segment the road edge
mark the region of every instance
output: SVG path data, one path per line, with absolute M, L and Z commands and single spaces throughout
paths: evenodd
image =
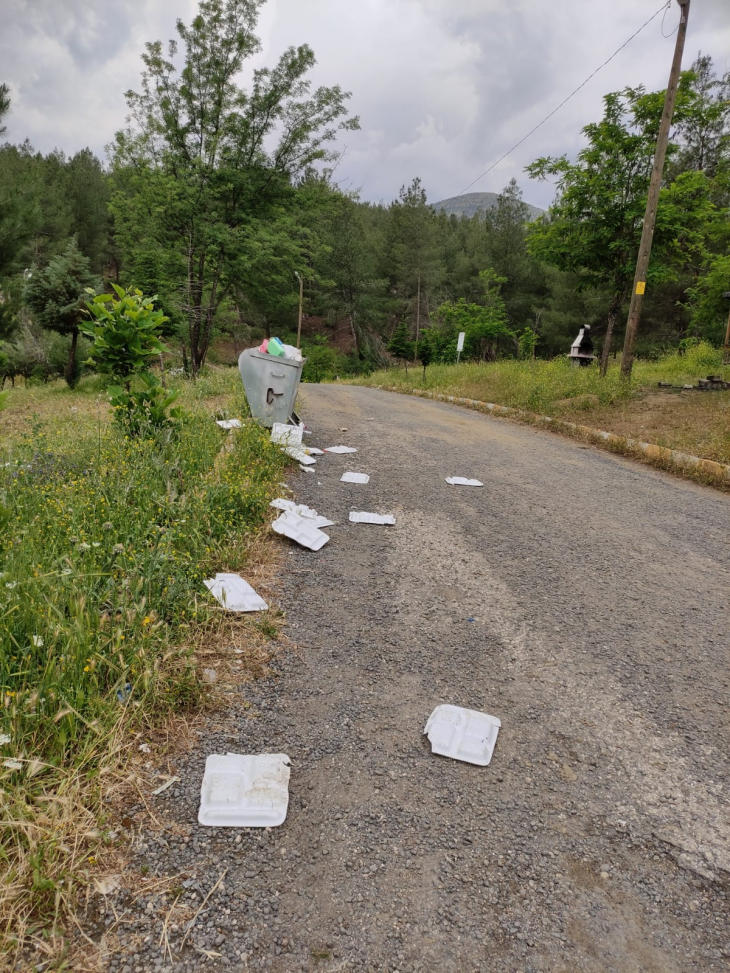
M 446 395 L 425 390 L 380 386 L 384 390 L 440 401 L 545 429 L 570 438 L 592 443 L 600 448 L 631 458 L 679 476 L 706 484 L 730 493 L 730 466 L 680 451 L 552 417 L 539 415 L 510 407 L 467 398 Z

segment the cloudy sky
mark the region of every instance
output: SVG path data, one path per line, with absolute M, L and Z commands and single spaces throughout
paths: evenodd
M 362 131 L 347 133 L 341 145 L 346 151 L 336 177 L 348 188 L 360 190 L 363 199 L 389 202 L 403 184 L 420 175 L 431 201 L 459 194 L 563 99 L 658 9 L 660 0 L 269 0 L 262 9 L 258 32 L 264 46 L 255 63 L 272 65 L 289 44 L 310 43 L 318 58 L 314 83 L 337 84 L 352 92 L 351 110 L 361 117 Z M 39 151 L 58 147 L 70 154 L 86 146 L 100 155 L 126 115 L 123 92 L 138 85 L 145 41 L 174 37 L 175 19 L 191 20 L 198 0 L 4 0 L 0 35 L 0 80 L 12 85 L 13 109 L 8 124 L 8 139 L 22 142 L 27 136 Z M 536 205 L 548 205 L 551 186 L 529 183 L 522 171 L 537 155 L 575 153 L 581 145 L 580 127 L 600 116 L 602 94 L 626 85 L 665 87 L 675 38 L 663 36 L 661 14 L 555 116 L 512 155 L 474 186 L 471 191 L 498 191 L 515 175 L 525 191 L 525 198 Z M 711 54 L 721 72 L 730 69 L 730 0 L 694 0 L 684 61 L 688 67 L 699 50 Z M 670 35 L 679 19 L 679 8 L 674 1 L 664 17 L 663 32 Z

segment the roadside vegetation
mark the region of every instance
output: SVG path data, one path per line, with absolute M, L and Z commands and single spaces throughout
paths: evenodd
M 722 463 L 730 463 L 730 391 L 683 391 L 658 389 L 659 381 L 675 385 L 696 384 L 698 379 L 714 373 L 730 382 L 730 366 L 722 365 L 722 352 L 707 343 L 698 343 L 681 353 L 671 352 L 652 361 L 640 360 L 636 362 L 631 383 L 622 381 L 617 363 L 612 363 L 605 377 L 601 377 L 598 367 L 575 368 L 565 356 L 549 360 L 504 360 L 491 363 L 437 364 L 426 367 L 392 368 L 349 380 L 353 383 L 402 390 L 419 389 L 503 405 L 533 413 L 561 418 L 683 451 Z

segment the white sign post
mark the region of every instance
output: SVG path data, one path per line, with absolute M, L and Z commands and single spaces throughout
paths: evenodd
M 465 336 L 465 332 L 460 332 L 458 337 L 457 346 L 457 363 L 459 365 L 460 355 L 464 347 Z

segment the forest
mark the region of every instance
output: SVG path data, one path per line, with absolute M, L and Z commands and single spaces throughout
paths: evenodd
M 340 130 L 360 127 L 347 111 L 348 94 L 336 86 L 311 89 L 314 53 L 306 46 L 286 51 L 274 68 L 257 71 L 249 91 L 235 81 L 245 60 L 256 51 L 255 9 L 222 0 L 204 0 L 192 25 L 178 24 L 178 42 L 147 44 L 139 92 L 127 92 L 130 119 L 100 160 L 88 148 L 68 157 L 61 148 L 43 156 L 26 141 L 0 146 L 0 377 L 44 381 L 62 374 L 72 386 L 87 366 L 87 288 L 98 292 L 112 284 L 141 289 L 165 315 L 170 364 L 195 377 L 207 360 L 231 363 L 241 349 L 275 333 L 289 339 L 296 330 L 299 290 L 296 274 L 303 276 L 305 379 L 362 374 L 396 362 L 454 362 L 457 334 L 466 331 L 466 361 L 565 355 L 580 326 L 590 323 L 604 369 L 621 344 L 664 93 L 631 88 L 605 95 L 603 115 L 583 128 L 584 147 L 575 158 L 538 158 L 503 189 L 494 208 L 470 217 L 437 213 L 417 175 L 389 205 L 372 205 L 339 186 L 336 139 Z M 681 80 L 659 209 L 638 350 L 645 359 L 702 340 L 721 345 L 730 304 L 723 295 L 730 290 L 730 72 L 720 77 L 709 55 L 699 54 Z M 557 193 L 548 212 L 531 223 L 523 196 L 534 180 L 554 179 Z M 10 119 L 12 90 L 0 85 L 0 135 Z M 13 118 L 13 130 L 22 129 L 22 118 Z

